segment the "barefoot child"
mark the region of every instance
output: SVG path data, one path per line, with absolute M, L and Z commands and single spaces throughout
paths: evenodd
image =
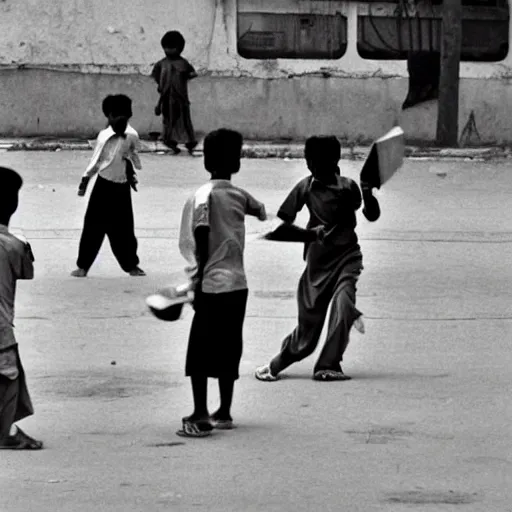
M 8 231 L 9 220 L 18 207 L 18 194 L 23 182 L 21 177 L 11 169 L 0 167 L 0 449 L 25 450 L 37 450 L 43 448 L 43 443 L 30 437 L 14 423 L 33 414 L 33 408 L 26 384 L 24 371 L 21 362 L 13 327 L 16 281 L 20 279 L 26 280 L 33 279 L 34 273 L 33 264 L 34 258 L 29 244 L 17 238 Z
M 195 195 L 188 200 L 184 208 L 180 233 L 180 251 L 191 266 L 189 270 L 195 295 L 194 305 L 195 313 L 191 327 L 186 363 L 186 376 L 190 377 L 194 401 L 194 412 L 188 417 L 182 419 L 183 425 L 177 435 L 191 437 L 206 437 L 213 428 L 233 429 L 231 412 L 234 384 L 239 377 L 239 367 L 243 346 L 242 335 L 248 292 L 243 260 L 245 240 L 244 215 L 252 215 L 262 220 L 266 219 L 265 207 L 245 191 L 231 183 L 231 176 L 239 171 L 242 145 L 242 136 L 238 133 L 224 128 L 210 133 L 204 140 L 204 166 L 211 175 L 211 181 L 197 190 Z M 219 380 L 220 407 L 213 415 L 209 415 L 207 403 L 207 378 L 215 378 Z
M 137 255 L 137 241 L 134 231 L 134 221 L 130 186 L 135 189 L 136 179 L 134 168 L 142 169 L 138 154 L 139 140 L 138 134 L 128 123 L 132 113 L 132 100 L 124 95 L 107 96 L 103 102 L 103 109 L 110 125 L 99 133 L 92 159 L 79 185 L 78 196 L 84 196 L 90 180 L 95 174 L 99 174 L 91 194 L 84 221 L 77 262 L 77 269 L 70 274 L 75 277 L 85 277 L 97 256 L 106 234 L 108 236 L 112 250 L 122 269 L 132 276 L 145 276 L 144 271 L 138 267 L 139 259 Z
M 156 63 L 152 71 L 152 76 L 158 86 L 159 100 L 155 110 L 155 114 L 163 117 L 163 142 L 176 154 L 181 153 L 177 143 L 184 143 L 191 155 L 197 144 L 191 119 L 190 110 L 190 104 L 188 92 L 188 81 L 197 77 L 197 73 L 189 62 L 181 56 L 185 45 L 185 41 L 181 33 L 177 31 L 169 31 L 161 38 L 161 44 L 166 57 Z
M 314 369 L 314 380 L 345 380 L 350 378 L 343 373 L 340 363 L 349 341 L 349 333 L 353 323 L 358 330 L 364 330 L 360 312 L 355 308 L 357 280 L 363 268 L 362 256 L 355 231 L 356 223 L 356 212 L 361 205 L 362 199 L 359 187 L 353 180 L 340 176 L 338 165 L 341 148 L 336 137 L 312 137 L 305 142 L 305 157 L 311 176 L 303 179 L 294 187 L 278 212 L 278 217 L 285 222 L 292 224 L 298 212 L 306 205 L 310 214 L 308 229 L 323 227 L 323 239 L 306 243 L 304 253 L 306 268 L 300 279 L 298 290 L 298 327 L 283 341 L 280 353 L 274 357 L 270 363 L 257 369 L 255 375 L 257 379 L 264 381 L 276 381 L 280 373 L 292 364 L 304 359 L 313 353 L 318 344 L 329 306 L 332 302 L 326 342 Z M 365 203 L 364 214 L 370 220 L 376 220 L 380 214 L 378 202 L 365 185 L 363 192 Z

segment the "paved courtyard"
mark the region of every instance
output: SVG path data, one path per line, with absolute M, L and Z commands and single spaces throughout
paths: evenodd
M 176 245 L 180 211 L 186 196 L 207 178 L 200 158 L 145 155 L 134 205 L 141 260 L 147 278 L 129 278 L 118 267 L 106 242 L 87 279 L 71 279 L 87 198 L 78 198 L 76 188 L 91 152 L 0 152 L 0 165 L 15 167 L 25 178 L 20 209 L 11 223 L 31 240 L 36 259 L 36 280 L 19 284 L 16 330 L 37 414 L 20 424 L 30 433 L 46 442 L 46 451 L 0 454 L 0 512 L 263 511 L 426 511 L 512 511 L 511 401 L 512 329 L 512 164 L 508 161 L 485 162 L 410 160 L 379 195 L 383 217 L 370 225 L 359 212 L 359 231 L 365 267 L 358 289 L 358 306 L 365 313 L 367 334 L 353 333 L 343 368 L 354 380 L 332 384 L 311 381 L 312 359 L 292 367 L 278 383 L 261 383 L 252 378 L 255 367 L 268 361 L 296 321 L 295 288 L 303 265 L 300 245 L 258 241 L 259 221 L 249 219 L 246 261 L 250 290 L 241 376 L 236 388 L 233 413 L 239 429 L 217 433 L 209 439 L 185 440 L 174 435 L 182 417 L 191 411 L 191 394 L 183 367 L 192 309 L 177 323 L 161 323 L 147 313 L 143 299 L 163 283 L 181 280 L 183 264 Z M 307 172 L 301 160 L 246 160 L 235 181 L 265 202 L 274 214 L 289 188 Z M 356 179 L 362 162 L 342 161 L 342 172 Z M 217 392 L 212 382 L 211 407 L 217 404 Z

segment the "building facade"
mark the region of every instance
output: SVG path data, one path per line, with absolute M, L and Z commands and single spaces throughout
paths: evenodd
M 149 75 L 153 64 L 162 57 L 160 38 L 167 30 L 180 29 L 187 41 L 184 53 L 201 75 L 190 83 L 193 121 L 200 134 L 224 125 L 240 130 L 247 139 L 302 139 L 313 133 L 331 133 L 354 142 L 372 140 L 399 122 L 410 141 L 431 141 L 435 138 L 437 101 L 425 101 L 405 110 L 401 109 L 409 90 L 408 53 L 439 52 L 441 0 L 430 0 L 414 5 L 398 0 L 389 3 L 327 0 L 45 0 L 1 0 L 0 9 L 0 135 L 91 137 L 104 126 L 100 102 L 107 93 L 126 93 L 134 99 L 134 125 L 143 136 L 160 130 L 160 119 L 153 115 L 158 93 Z M 461 132 L 471 124 L 471 143 L 505 143 L 512 142 L 511 95 L 512 57 L 509 50 L 510 18 L 506 0 L 475 0 L 464 5 L 459 121 Z

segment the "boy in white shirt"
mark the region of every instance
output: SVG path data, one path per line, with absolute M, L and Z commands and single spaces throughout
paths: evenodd
M 139 268 L 139 259 L 137 255 L 137 241 L 134 231 L 134 221 L 130 187 L 134 188 L 137 181 L 134 169 L 141 170 L 141 163 L 137 153 L 139 146 L 139 134 L 127 123 L 132 115 L 132 100 L 124 95 L 107 96 L 103 102 L 103 111 L 109 120 L 109 126 L 99 133 L 93 155 L 79 186 L 78 195 L 84 197 L 89 180 L 97 173 L 97 179 L 91 194 L 84 221 L 77 262 L 77 269 L 70 274 L 75 277 L 86 277 L 102 245 L 105 235 L 108 236 L 112 250 L 122 269 L 132 276 L 145 276 L 144 271 Z

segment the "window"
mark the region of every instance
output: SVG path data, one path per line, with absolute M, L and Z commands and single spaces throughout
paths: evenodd
M 339 13 L 333 14 L 317 14 L 246 12 L 239 12 L 237 21 L 238 43 L 238 53 L 243 57 L 249 59 L 274 59 L 278 58 L 301 59 L 339 59 L 344 55 L 347 45 L 347 19 Z
M 409 8 L 404 3 L 386 4 L 387 8 L 378 8 L 370 3 L 363 6 L 358 17 L 358 52 L 365 59 L 407 59 L 410 53 L 440 52 L 442 8 L 438 0 L 428 6 L 418 7 L 415 13 L 409 12 Z M 505 0 L 491 2 L 483 0 L 463 1 L 462 40 L 461 61 L 481 61 L 494 62 L 503 60 L 508 55 L 509 43 L 509 7 Z

